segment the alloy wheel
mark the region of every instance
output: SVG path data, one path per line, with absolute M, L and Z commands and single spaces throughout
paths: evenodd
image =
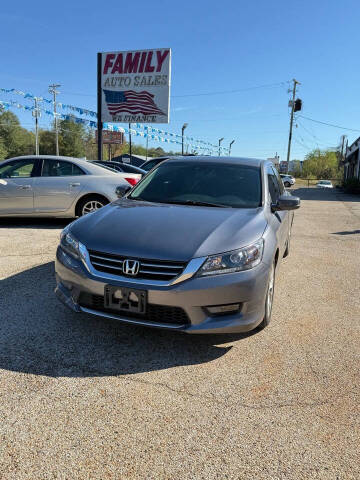
M 98 200 L 91 200 L 87 202 L 86 202 L 83 207 L 82 210 L 82 215 L 86 215 L 87 214 L 95 211 L 103 207 L 105 205 Z

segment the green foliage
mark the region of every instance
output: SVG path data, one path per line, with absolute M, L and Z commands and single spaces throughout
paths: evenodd
M 4 141 L 1 137 L 0 139 L 0 161 L 6 158 L 7 156 L 7 150 L 5 146 Z
M 55 132 L 51 130 L 40 130 L 39 135 L 39 153 L 43 155 L 54 155 L 55 153 Z
M 6 111 L 0 114 L 0 158 L 9 158 L 17 156 L 33 154 L 35 149 L 35 138 L 33 133 L 21 127 L 17 116 L 11 112 Z
M 75 123 L 75 121 L 71 120 L 64 120 L 59 123 L 59 151 L 60 155 L 72 157 L 85 157 L 85 141 L 87 137 L 87 133 L 84 125 Z
M 303 163 L 302 178 L 330 179 L 339 178 L 341 175 L 341 171 L 339 168 L 339 164 L 337 155 L 336 151 L 316 149 L 307 154 Z
M 150 157 L 158 157 L 168 155 L 174 155 L 175 153 L 171 151 L 169 152 L 164 150 L 160 147 L 155 147 L 157 148 L 152 147 L 154 148 L 148 148 L 147 156 Z M 132 144 L 132 154 L 146 156 L 146 147 L 139 145 Z M 129 153 L 129 144 L 125 142 L 124 147 L 122 153 Z
M 353 194 L 360 194 L 360 180 L 355 178 L 351 178 L 346 180 L 345 180 L 342 185 L 345 191 L 345 192 Z

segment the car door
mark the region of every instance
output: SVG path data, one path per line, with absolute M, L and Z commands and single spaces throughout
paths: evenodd
M 48 159 L 43 159 L 42 162 L 41 176 L 36 179 L 34 186 L 34 208 L 35 212 L 64 212 L 68 210 L 84 188 L 86 175 L 82 169 L 72 162 L 66 160 Z
M 3 165 L 0 164 L 0 215 L 23 214 L 31 214 L 34 210 L 34 173 L 37 167 L 37 160 L 33 158 L 25 158 L 8 162 Z
M 290 228 L 289 219 L 289 211 L 277 211 L 272 213 L 272 220 L 273 226 L 276 232 L 277 239 L 280 250 L 281 256 L 285 250 Z M 276 203 L 280 195 L 282 195 L 286 192 L 283 183 L 279 174 L 273 166 L 269 165 L 266 168 L 266 169 L 270 199 L 271 203 L 274 204 Z

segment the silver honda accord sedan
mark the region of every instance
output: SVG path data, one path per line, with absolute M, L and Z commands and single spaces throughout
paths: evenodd
M 69 157 L 49 156 L 26 156 L 14 158 L 0 162 L 0 216 L 26 216 L 39 217 L 43 216 L 60 217 L 72 217 L 84 215 L 102 207 L 106 204 L 117 199 L 119 190 L 128 188 L 128 182 L 122 178 L 120 174 L 83 160 Z
M 293 211 L 300 206 L 300 200 L 285 190 L 281 178 L 272 163 L 257 159 L 200 157 L 179 157 L 163 162 L 142 179 L 134 189 L 118 200 L 91 214 L 74 221 L 62 231 L 56 258 L 56 294 L 60 300 L 75 312 L 84 312 L 125 322 L 192 333 L 210 333 L 243 332 L 268 325 L 271 316 L 277 268 L 282 257 L 289 253 Z

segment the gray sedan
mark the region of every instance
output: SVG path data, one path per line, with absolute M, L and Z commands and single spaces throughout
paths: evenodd
M 74 311 L 112 318 L 125 322 L 195 333 L 245 332 L 270 323 L 277 267 L 282 257 L 289 253 L 293 210 L 299 207 L 300 200 L 287 192 L 277 171 L 271 162 L 251 159 L 198 157 L 188 158 L 179 157 L 163 162 L 153 170 L 126 196 L 89 216 L 78 219 L 63 230 L 56 257 L 56 293 L 59 299 Z
M 26 156 L 15 158 L 0 162 L 0 216 L 36 216 L 69 217 L 81 216 L 98 209 L 118 198 L 117 192 L 128 189 L 129 184 L 120 175 L 84 160 L 66 157 L 46 156 Z

